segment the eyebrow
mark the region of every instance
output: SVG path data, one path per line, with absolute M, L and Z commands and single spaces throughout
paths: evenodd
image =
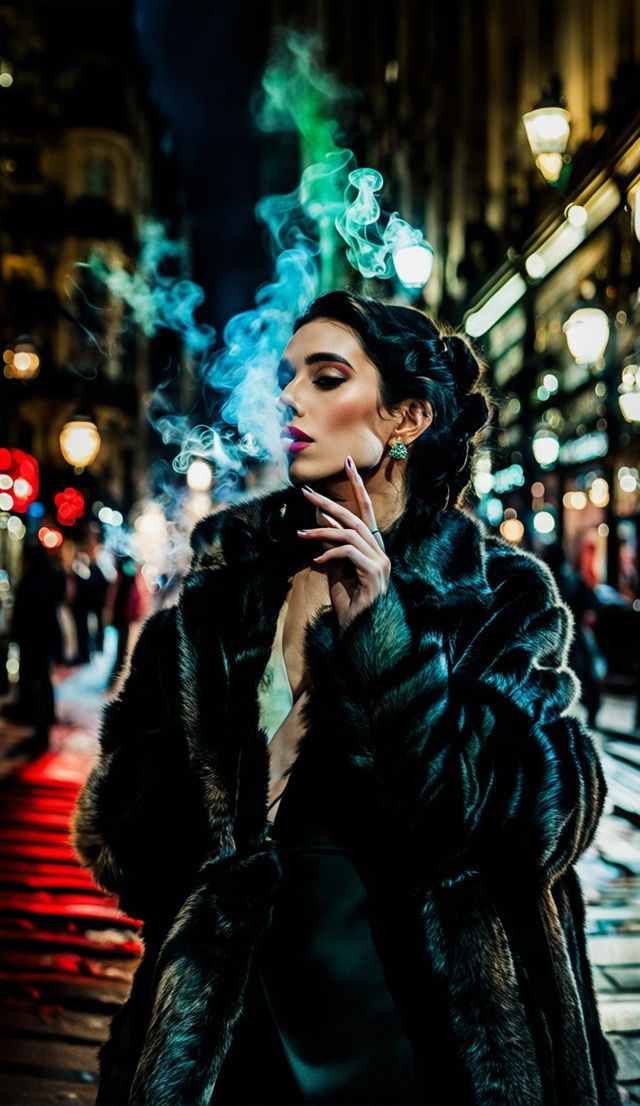
M 312 365 L 318 362 L 326 360 L 333 361 L 343 364 L 350 368 L 355 372 L 356 371 L 352 364 L 342 356 L 328 352 L 317 352 L 319 353 L 312 354 L 305 358 L 305 364 Z
M 305 358 L 305 365 L 310 366 L 323 361 L 333 361 L 340 364 L 343 364 L 349 368 L 355 373 L 357 370 L 348 360 L 341 356 L 330 352 L 319 352 L 311 354 Z M 283 369 L 291 371 L 292 367 L 291 362 L 285 358 L 279 363 L 277 371 L 278 380 Z

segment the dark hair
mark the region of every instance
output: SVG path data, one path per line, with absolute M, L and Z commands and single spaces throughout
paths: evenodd
M 473 457 L 478 433 L 491 418 L 494 410 L 490 389 L 485 377 L 486 366 L 465 336 L 435 322 L 417 309 L 384 303 L 342 291 L 334 291 L 318 297 L 294 323 L 294 332 L 314 319 L 325 318 L 344 324 L 356 334 L 364 351 L 378 369 L 381 377 L 380 396 L 382 405 L 389 410 L 397 408 L 405 399 L 416 398 L 429 401 L 433 410 L 433 422 L 410 446 L 405 470 L 407 491 L 437 508 L 461 505 L 471 478 Z

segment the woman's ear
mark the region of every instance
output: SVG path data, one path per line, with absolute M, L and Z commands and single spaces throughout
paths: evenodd
M 394 434 L 401 433 L 404 444 L 409 444 L 421 435 L 433 422 L 433 409 L 431 404 L 428 400 L 420 399 L 410 399 L 400 404 L 401 417 L 394 427 Z

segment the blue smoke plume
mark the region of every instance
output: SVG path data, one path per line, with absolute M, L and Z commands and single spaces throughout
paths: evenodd
M 280 31 L 264 76 L 255 119 L 264 132 L 288 131 L 298 136 L 301 158 L 301 174 L 298 186 L 291 193 L 266 196 L 257 204 L 256 217 L 267 229 L 274 266 L 273 279 L 256 291 L 254 307 L 231 318 L 219 338 L 212 327 L 195 321 L 195 313 L 203 299 L 203 289 L 188 278 L 189 254 L 185 242 L 170 239 L 159 221 L 149 219 L 142 228 L 140 257 L 134 272 L 108 264 L 100 253 L 93 254 L 87 264 L 113 295 L 125 301 L 135 323 L 149 336 L 164 327 L 179 335 L 203 389 L 223 398 L 216 426 L 208 413 L 206 423 L 187 413 L 168 410 L 160 388 L 148 409 L 151 422 L 166 444 L 177 446 L 172 469 L 184 475 L 195 458 L 210 461 L 215 474 L 215 500 L 232 501 L 242 494 L 242 480 L 250 460 L 271 465 L 269 478 L 276 486 L 287 482 L 287 469 L 280 436 L 282 421 L 278 406 L 277 367 L 296 318 L 320 291 L 333 286 L 342 265 L 341 282 L 345 281 L 344 256 L 361 277 L 394 278 L 393 256 L 399 247 L 425 244 L 422 232 L 380 207 L 383 178 L 375 169 L 358 167 L 354 153 L 343 143 L 336 115 L 349 92 L 321 65 L 321 45 L 317 37 Z

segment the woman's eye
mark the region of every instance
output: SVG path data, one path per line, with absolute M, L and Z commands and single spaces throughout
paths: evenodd
M 343 383 L 345 379 L 344 377 L 335 377 L 326 376 L 322 377 L 319 377 L 314 381 L 315 385 L 321 388 L 333 388 Z

